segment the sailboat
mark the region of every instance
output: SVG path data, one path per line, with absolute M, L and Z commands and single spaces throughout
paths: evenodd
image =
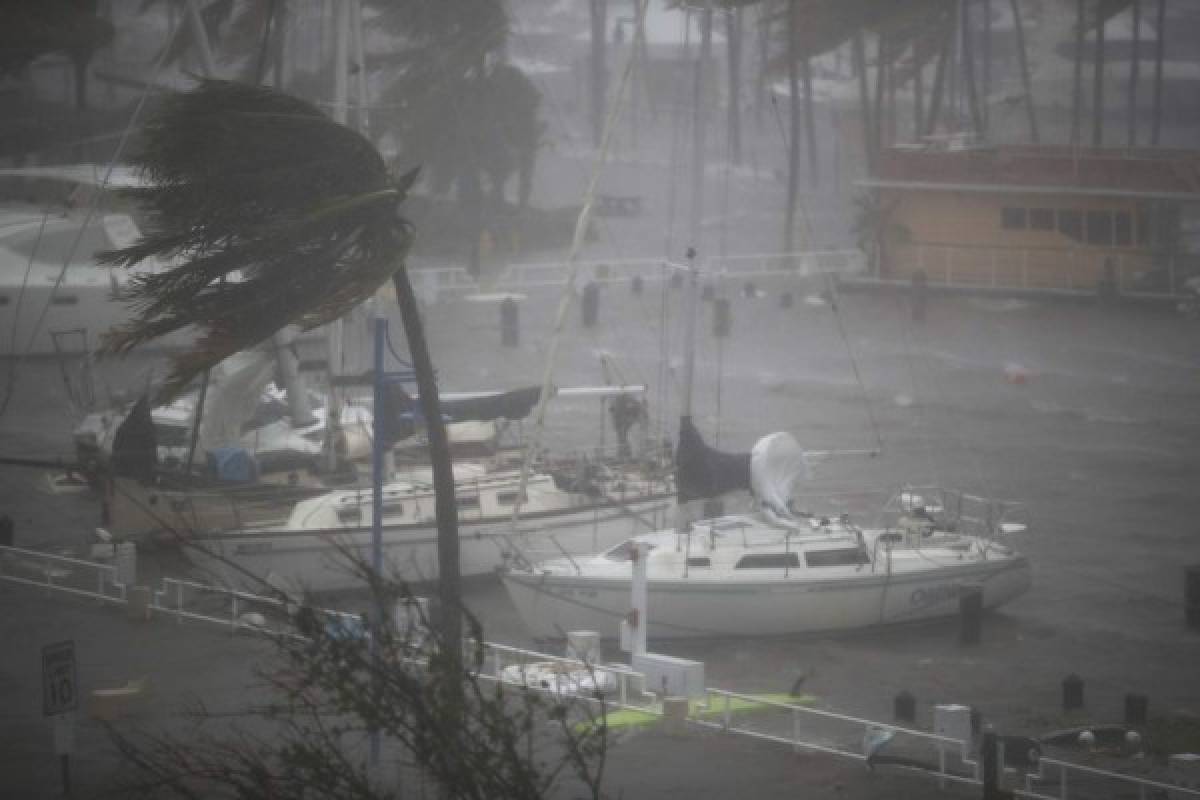
M 675 528 L 639 535 L 587 557 L 558 558 L 508 567 L 501 575 L 508 594 L 529 631 L 537 638 L 562 638 L 571 630 L 591 630 L 613 637 L 630 609 L 636 559 L 645 558 L 647 611 L 644 630 L 652 637 L 771 636 L 845 630 L 924 620 L 957 613 L 961 596 L 978 591 L 983 608 L 992 609 L 1024 593 L 1032 582 L 1030 562 L 1001 540 L 1026 528 L 1019 506 L 934 487 L 901 490 L 885 505 L 879 526 L 861 527 L 845 515 L 827 518 L 795 507 L 794 491 L 812 459 L 789 432 L 766 435 L 746 454 L 720 452 L 706 445 L 691 419 L 691 389 L 694 360 L 694 328 L 685 341 L 682 407 L 676 469 L 679 505 L 737 490 L 749 490 L 758 505 L 754 513 L 716 516 L 690 523 L 680 511 Z M 685 314 L 694 314 L 697 271 L 692 266 Z

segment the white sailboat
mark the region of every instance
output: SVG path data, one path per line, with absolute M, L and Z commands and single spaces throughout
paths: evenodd
M 690 334 L 685 342 L 681 424 L 676 475 L 680 503 L 747 488 L 758 502 L 758 513 L 712 518 L 634 537 L 610 549 L 585 558 L 559 558 L 506 568 L 502 576 L 507 591 L 529 631 L 538 638 L 560 638 L 573 630 L 592 630 L 614 637 L 631 606 L 635 552 L 645 552 L 647 607 L 646 633 L 656 637 L 768 636 L 843 630 L 921 620 L 957 613 L 961 595 L 978 589 L 983 608 L 994 608 L 1025 592 L 1032 582 L 1029 561 L 998 539 L 1026 527 L 1011 517 L 1015 506 L 943 490 L 902 491 L 887 505 L 881 525 L 864 529 L 845 516 L 833 520 L 795 510 L 792 490 L 806 473 L 810 458 L 789 433 L 774 433 L 760 439 L 749 455 L 722 453 L 705 446 L 690 417 L 694 340 Z M 689 267 L 688 314 L 695 308 L 696 270 Z
M 492 472 L 475 463 L 454 465 L 459 518 L 461 574 L 467 576 L 491 573 L 504 562 L 536 552 L 581 553 L 611 546 L 635 532 L 660 526 L 674 503 L 674 488 L 669 474 L 637 473 L 600 465 L 589 491 L 573 491 L 560 487 L 549 473 L 536 473 L 527 480 L 519 520 L 513 522 L 513 509 L 520 487 L 519 471 Z M 373 507 L 370 489 L 336 490 L 298 502 L 284 524 L 192 532 L 184 552 L 194 564 L 222 582 L 243 583 L 264 580 L 291 588 L 318 591 L 361 587 L 362 579 L 351 567 L 352 558 L 369 558 Z M 417 468 L 384 485 L 382 541 L 385 571 L 409 582 L 437 579 L 437 537 L 432 482 L 426 467 L 424 475 Z
M 964 497 L 938 489 L 902 491 L 891 505 L 893 523 L 870 529 L 859 528 L 849 521 L 796 514 L 764 513 L 721 517 L 695 522 L 685 534 L 670 530 L 641 535 L 588 558 L 560 558 L 505 570 L 502 580 L 527 629 L 537 638 L 561 638 L 571 630 L 595 630 L 614 637 L 629 608 L 635 541 L 647 545 L 648 636 L 655 637 L 774 636 L 846 630 L 929 619 L 958 613 L 960 596 L 978 588 L 984 609 L 995 608 L 1022 594 L 1032 584 L 1029 561 L 993 536 L 1016 525 L 999 515 L 992 526 L 979 526 L 978 519 L 951 514 L 948 503 Z M 1001 506 L 970 497 L 971 504 L 999 510 Z

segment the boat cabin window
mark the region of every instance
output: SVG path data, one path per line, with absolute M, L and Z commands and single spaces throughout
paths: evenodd
M 750 554 L 742 557 L 735 566 L 736 569 L 754 569 L 799 567 L 798 553 L 793 552 L 779 553 Z
M 812 551 L 804 553 L 807 566 L 811 567 L 856 566 L 869 563 L 866 552 L 858 548 L 845 548 L 833 550 Z
M 460 496 L 456 498 L 457 507 L 460 509 L 478 509 L 480 506 L 480 501 L 478 495 L 471 495 L 469 496 Z
M 509 491 L 507 492 L 499 492 L 497 495 L 497 504 L 502 505 L 513 505 L 517 500 L 519 493 L 515 491 Z
M 711 567 L 711 559 L 708 557 L 689 557 L 686 562 L 688 567 Z
M 606 559 L 618 562 L 631 561 L 635 543 L 633 540 L 627 540 L 614 547 L 603 555 Z M 656 546 L 651 544 L 647 547 L 652 551 Z
M 181 447 L 185 446 L 189 443 L 190 433 L 188 428 L 176 425 L 165 425 L 159 424 L 154 426 L 156 439 L 158 445 L 164 447 Z
M 357 523 L 361 521 L 361 513 L 359 508 L 355 507 L 349 508 L 340 508 L 336 511 L 339 522 L 346 523 Z

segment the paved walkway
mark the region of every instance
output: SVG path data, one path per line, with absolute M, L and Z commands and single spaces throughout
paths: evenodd
M 148 693 L 118 725 L 124 730 L 154 730 L 170 724 L 182 710 L 201 701 L 212 713 L 241 712 L 253 702 L 258 691 L 254 668 L 270 659 L 270 643 L 252 636 L 236 635 L 196 623 L 177 624 L 163 617 L 146 622 L 129 619 L 122 608 L 52 594 L 36 588 L 0 583 L 0 604 L 5 610 L 5 646 L 0 653 L 0 766 L 5 797 L 31 800 L 61 796 L 61 781 L 50 721 L 42 716 L 40 652 L 44 645 L 68 639 L 75 641 L 81 704 L 76 716 L 74 753 L 71 760 L 74 797 L 99 797 L 126 773 L 103 725 L 86 714 L 86 698 L 92 689 L 114 687 L 143 676 L 148 679 Z M 937 783 L 922 776 L 885 769 L 873 773 L 858 762 L 819 754 L 795 754 L 786 746 L 697 729 L 673 738 L 651 727 L 614 733 L 606 783 L 610 795 L 628 798 L 727 798 L 751 793 L 754 798 L 920 798 L 937 792 Z M 953 786 L 945 797 L 974 797 L 977 791 Z

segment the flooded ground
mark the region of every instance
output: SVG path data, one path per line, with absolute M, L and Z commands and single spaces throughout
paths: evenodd
M 956 622 L 804 639 L 661 642 L 654 649 L 706 662 L 708 684 L 738 691 L 786 691 L 797 679 L 827 707 L 886 720 L 897 691 L 911 691 L 926 722 L 935 702 L 971 703 L 1001 725 L 1033 733 L 1058 725 L 1061 678 L 1074 671 L 1085 679 L 1088 712 L 1098 721 L 1119 721 L 1124 693 L 1148 694 L 1152 713 L 1200 712 L 1200 687 L 1194 679 L 1200 636 L 1183 625 L 1183 567 L 1200 562 L 1195 481 L 1200 470 L 1200 344 L 1194 321 L 1164 312 L 995 299 L 934 298 L 923 323 L 913 323 L 906 299 L 882 294 L 844 294 L 835 308 L 814 298 L 781 308 L 780 293 L 812 288 L 781 280 L 761 282 L 752 298 L 739 285 L 723 287 L 733 308 L 733 333 L 718 346 L 711 333 L 711 306 L 703 305 L 695 398 L 701 431 L 724 449 L 747 449 L 760 434 L 787 429 L 811 450 L 875 450 L 880 454 L 824 461 L 803 493 L 816 497 L 885 492 L 904 483 L 944 485 L 1028 504 L 1032 527 L 1011 542 L 1030 557 L 1036 571 L 1033 591 L 987 619 L 979 646 L 959 646 Z M 521 301 L 522 345 L 501 348 L 496 304 L 447 296 L 424 310 L 444 389 L 512 388 L 536 382 L 543 366 L 558 290 L 541 288 Z M 661 288 L 649 283 L 640 296 L 620 284 L 602 289 L 598 327 L 586 329 L 570 317 L 554 383 L 564 386 L 603 382 L 598 354 L 609 353 L 627 381 L 651 385 L 652 417 L 659 418 L 663 369 L 658 356 L 664 329 L 674 352 L 679 336 L 679 292 L 668 289 L 665 326 Z M 0 424 L 5 455 L 69 456 L 73 414 L 59 366 L 51 361 L 17 363 L 15 397 Z M 4 468 L 0 485 L 0 510 L 15 518 L 18 545 L 51 548 L 81 546 L 98 520 L 98 503 L 86 495 L 49 495 L 39 471 Z M 496 579 L 469 581 L 466 598 L 492 640 L 532 645 Z M 568 448 L 595 444 L 600 413 L 594 402 L 555 405 L 545 434 L 548 447 Z M 157 359 L 142 356 L 98 365 L 98 384 L 116 390 L 141 380 Z M 679 384 L 669 366 L 664 421 L 672 431 Z M 166 572 L 187 569 L 176 554 L 145 553 Z

